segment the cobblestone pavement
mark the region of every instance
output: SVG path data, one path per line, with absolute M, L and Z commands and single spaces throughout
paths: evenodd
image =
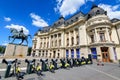
M 85 65 L 83 66 L 70 68 L 70 70 L 62 69 L 56 70 L 55 73 L 52 73 L 48 71 L 47 72 L 43 72 L 44 76 L 38 76 L 35 74 L 26 75 L 24 76 L 24 80 L 120 80 L 120 66 L 119 68 L 118 64 L 112 63 L 104 63 L 104 66 L 97 66 L 97 65 L 94 61 L 94 64 L 90 65 Z M 3 79 L 2 77 L 2 80 L 16 80 L 16 78 L 14 77 L 10 77 L 12 78 Z M 0 72 L 0 74 L 4 74 L 4 72 Z

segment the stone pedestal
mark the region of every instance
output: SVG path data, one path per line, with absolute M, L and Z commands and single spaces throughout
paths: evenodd
M 15 56 L 23 57 L 27 56 L 28 48 L 28 46 L 21 45 L 13 44 L 8 44 L 6 48 L 4 56 L 6 57 L 10 57 Z

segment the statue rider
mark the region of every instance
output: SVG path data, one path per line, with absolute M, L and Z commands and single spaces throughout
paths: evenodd
M 20 38 L 23 34 L 24 36 L 23 29 L 22 27 L 21 30 L 20 29 L 19 33 Z

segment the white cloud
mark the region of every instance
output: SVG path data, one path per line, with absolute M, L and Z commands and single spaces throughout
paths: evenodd
M 20 25 L 10 24 L 12 25 L 7 25 L 4 27 L 9 29 L 12 28 L 18 29 L 16 30 L 20 31 L 21 29 L 22 27 L 23 29 L 24 34 L 28 35 L 29 34 L 29 30 L 27 29 L 26 28 L 26 27 Z
M 114 5 L 102 4 L 97 5 L 107 11 L 107 15 L 108 15 L 110 19 L 116 18 L 120 19 L 120 9 L 118 9 L 120 6 L 120 5 L 116 5 L 112 6 Z
M 64 16 L 64 17 L 75 13 L 80 7 L 81 6 L 84 4 L 85 4 L 85 0 L 55 0 L 57 1 L 57 5 L 54 9 L 57 13 L 57 10 L 60 14 Z
M 48 26 L 48 23 L 45 21 L 39 16 L 34 13 L 30 13 L 30 15 L 32 19 L 32 25 L 39 27 L 43 27 Z
M 10 42 L 6 41 L 5 41 L 1 44 L 4 46 L 5 46 Z
M 11 19 L 10 17 L 4 17 L 4 20 L 8 22 L 12 20 Z

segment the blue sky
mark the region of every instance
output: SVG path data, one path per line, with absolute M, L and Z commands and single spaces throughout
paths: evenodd
M 5 45 L 11 41 L 8 40 L 8 36 L 12 35 L 10 32 L 9 28 L 15 28 L 19 30 L 20 30 L 21 26 L 24 30 L 24 33 L 27 34 L 31 34 L 33 39 L 33 37 L 35 33 L 38 29 L 46 26 L 51 25 L 56 21 L 57 21 L 60 16 L 62 15 L 66 18 L 68 18 L 76 13 L 80 12 L 81 11 L 86 14 L 87 13 L 89 12 L 91 7 L 93 3 L 106 10 L 110 19 L 115 18 L 116 18 L 120 19 L 120 0 L 0 0 L 0 45 Z M 32 39 L 29 38 L 29 46 L 32 46 Z M 17 40 L 14 42 L 17 43 L 21 41 Z M 24 44 L 26 44 L 25 42 Z

